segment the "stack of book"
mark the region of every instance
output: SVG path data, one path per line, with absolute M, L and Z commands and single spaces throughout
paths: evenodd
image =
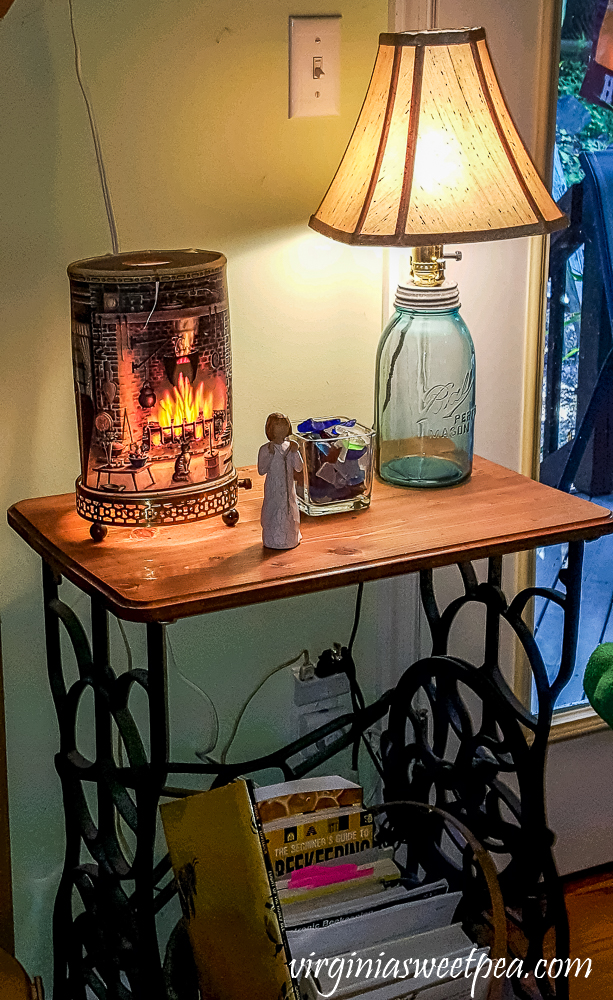
M 361 786 L 340 777 L 308 778 L 255 789 L 254 796 L 276 877 L 281 878 L 308 867 L 329 860 L 353 856 L 373 847 L 373 818 L 371 813 L 363 808 Z
M 373 817 L 363 804 L 360 787 L 339 777 L 307 779 L 254 790 L 243 780 L 161 806 L 166 837 L 197 966 L 202 996 L 219 1000 L 241 1000 L 247 993 L 254 1000 L 322 1000 L 333 996 L 345 1000 L 409 1000 L 485 1000 L 488 981 L 473 974 L 488 950 L 476 948 L 453 918 L 462 894 L 449 892 L 445 881 L 407 889 L 389 848 L 379 848 L 373 845 Z

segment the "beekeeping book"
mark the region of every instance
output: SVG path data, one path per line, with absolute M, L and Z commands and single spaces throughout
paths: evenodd
M 241 1000 L 247 993 L 251 1000 L 300 1000 L 292 980 L 288 963 L 289 951 L 275 881 L 249 787 L 243 779 L 225 786 L 160 805 L 164 830 L 197 968 L 201 994 L 219 1000 Z
M 295 870 L 335 858 L 352 856 L 373 847 L 373 814 L 360 806 L 327 809 L 308 815 L 285 816 L 262 824 L 276 877 L 285 877 Z

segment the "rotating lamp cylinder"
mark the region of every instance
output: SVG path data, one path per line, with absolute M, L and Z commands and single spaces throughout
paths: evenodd
M 232 452 L 232 369 L 225 257 L 219 252 L 195 250 L 129 252 L 79 261 L 68 266 L 71 296 L 72 347 L 81 468 L 76 488 L 78 514 L 100 525 L 140 526 L 192 522 L 231 511 L 236 505 L 237 481 Z

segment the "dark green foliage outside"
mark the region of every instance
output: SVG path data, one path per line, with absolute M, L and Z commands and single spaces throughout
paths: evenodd
M 560 71 L 558 87 L 558 96 L 573 95 L 591 113 L 591 120 L 580 132 L 570 136 L 565 130 L 556 128 L 556 140 L 565 176 L 569 185 L 581 181 L 584 176 L 579 164 L 578 155 L 580 151 L 591 151 L 606 148 L 613 142 L 613 111 L 593 104 L 580 97 L 579 92 L 586 72 L 586 62 L 579 58 L 563 57 L 560 62 Z

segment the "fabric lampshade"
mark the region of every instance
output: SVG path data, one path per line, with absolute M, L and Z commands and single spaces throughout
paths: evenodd
M 384 246 L 418 246 L 459 242 L 476 242 L 549 233 L 568 224 L 566 218 L 549 195 L 518 134 L 503 97 L 491 61 L 483 28 L 382 34 L 369 89 L 348 146 L 336 174 L 309 226 L 328 237 L 350 244 Z

